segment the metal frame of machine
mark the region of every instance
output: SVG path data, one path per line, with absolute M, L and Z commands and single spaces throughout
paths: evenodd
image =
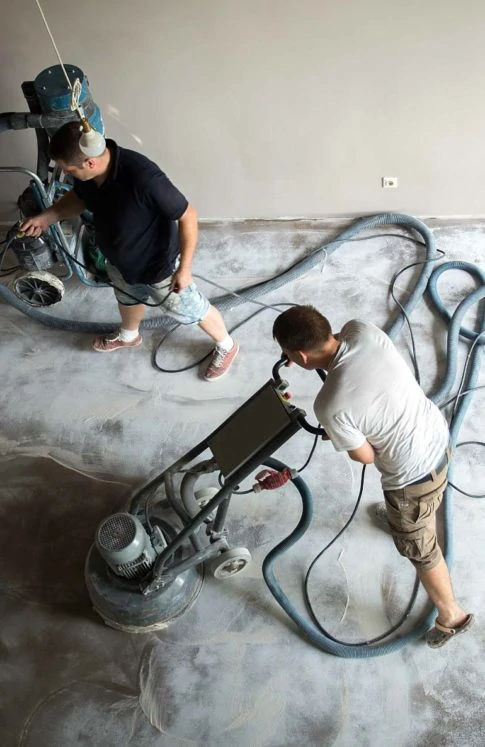
M 50 244 L 53 251 L 59 253 L 59 247 L 62 252 L 62 261 L 65 266 L 66 270 L 61 279 L 68 280 L 74 275 L 84 284 L 94 287 L 108 287 L 109 283 L 89 278 L 79 262 L 79 255 L 81 248 L 81 241 L 85 223 L 80 222 L 69 240 L 60 223 L 51 226 L 49 234 L 45 234 L 44 238 Z M 21 173 L 30 179 L 30 185 L 40 212 L 50 207 L 53 203 L 55 195 L 60 191 L 68 192 L 72 186 L 60 180 L 61 172 L 56 166 L 53 171 L 49 182 L 45 185 L 37 174 L 24 167 L 10 166 L 0 166 L 0 173 Z

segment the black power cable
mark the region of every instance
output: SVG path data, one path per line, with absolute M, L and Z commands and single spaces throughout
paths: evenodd
M 485 498 L 485 494 L 473 494 L 466 491 L 458 487 L 449 481 L 449 485 L 455 490 L 460 493 L 468 497 L 479 499 Z M 485 446 L 485 442 L 476 441 L 466 441 L 456 444 L 455 449 L 466 445 L 472 445 Z
M 302 467 L 301 467 L 296 471 L 300 474 L 301 473 L 308 467 L 315 452 L 319 437 L 319 434 L 316 434 L 314 438 L 313 444 L 310 451 L 309 455 Z
M 127 291 L 117 286 L 108 279 L 107 284 L 114 289 L 133 299 L 138 304 L 142 304 L 149 307 L 157 308 L 163 305 L 168 297 L 176 291 L 169 291 L 160 302 L 153 303 L 143 300 Z M 95 272 L 93 273 L 91 269 L 81 262 L 66 250 L 54 235 L 53 239 L 59 249 L 67 258 L 98 279 L 106 283 L 106 279 L 101 277 L 100 275 Z M 142 282 L 141 285 L 145 285 Z M 179 324 L 183 324 L 181 321 Z
M 318 554 L 311 563 L 305 575 L 304 588 L 304 598 L 307 609 L 317 627 L 322 633 L 333 641 L 339 643 L 348 643 L 332 636 L 322 625 L 318 619 L 311 603 L 308 589 L 311 572 L 318 561 L 343 534 L 349 526 L 353 520 L 359 507 L 363 493 L 366 465 L 364 465 L 362 469 L 360 486 L 357 500 L 349 518 L 343 527 L 334 537 Z M 374 644 L 386 638 L 397 630 L 405 621 L 409 615 L 415 603 L 419 589 L 419 578 L 416 577 L 411 597 L 405 610 L 398 621 L 388 630 L 382 634 L 371 639 L 356 643 L 352 642 L 352 645 L 361 646 L 366 646 Z
M 391 281 L 390 289 L 391 297 L 402 313 L 406 321 L 409 330 L 412 348 L 411 358 L 414 368 L 416 381 L 420 384 L 421 383 L 421 379 L 418 362 L 414 335 L 410 319 L 405 309 L 396 297 L 394 293 L 395 284 L 399 276 L 410 268 L 426 264 L 429 260 L 420 261 L 414 262 L 404 267 L 394 275 Z M 444 251 L 437 249 L 439 256 L 435 261 L 439 258 L 446 256 Z M 425 242 L 416 242 L 420 244 Z
M 174 325 L 174 327 L 165 333 L 154 349 L 152 355 L 152 364 L 155 369 L 163 373 L 179 373 L 187 371 L 199 366 L 211 355 L 212 350 L 200 359 L 186 366 L 172 369 L 163 366 L 158 363 L 158 355 L 161 349 L 169 337 L 183 324 L 179 322 Z M 395 233 L 382 233 L 348 239 L 338 239 L 320 247 L 309 255 L 324 253 L 325 260 L 325 247 L 338 243 L 351 243 L 365 241 L 372 239 L 392 237 L 410 241 L 413 243 L 425 246 L 425 242 L 414 237 Z M 263 304 L 265 303 L 250 298 L 250 302 L 263 307 L 256 311 L 228 330 L 230 334 L 251 320 L 264 310 L 269 309 L 279 312 L 281 307 L 290 307 L 298 304 L 286 303 Z M 206 282 L 236 297 L 241 295 L 207 278 L 199 278 Z M 273 279 L 277 279 L 299 264 L 299 260 L 287 268 L 276 275 Z M 402 269 L 402 272 L 415 264 L 421 264 L 427 261 L 418 263 L 414 263 Z M 201 277 L 195 274 L 194 277 Z M 443 256 L 445 252 L 440 252 Z M 393 282 L 397 279 L 396 275 Z
M 11 237 L 10 239 L 5 239 L 0 242 L 0 245 L 6 244 L 5 248 L 1 251 L 0 256 L 0 270 L 1 270 L 5 257 L 10 247 L 13 242 L 15 237 Z M 6 271 L 0 272 L 0 277 L 5 277 L 10 275 L 20 269 L 20 265 L 8 268 Z

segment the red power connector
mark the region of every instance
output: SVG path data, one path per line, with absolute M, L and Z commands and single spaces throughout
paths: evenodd
M 256 482 L 253 486 L 254 492 L 259 492 L 263 490 L 272 490 L 283 486 L 287 482 L 292 479 L 297 475 L 296 471 L 286 467 L 281 471 L 267 469 L 263 470 L 256 475 Z

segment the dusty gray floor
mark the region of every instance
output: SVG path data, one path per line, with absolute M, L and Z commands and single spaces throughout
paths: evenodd
M 150 364 L 150 353 L 161 334 L 148 333 L 141 348 L 107 356 L 91 353 L 89 336 L 50 331 L 2 304 L 0 364 L 1 461 L 0 522 L 2 569 L 1 581 L 0 672 L 2 743 L 5 747 L 176 747 L 187 745 L 214 747 L 351 746 L 436 747 L 484 745 L 484 664 L 483 534 L 485 527 L 485 502 L 455 495 L 456 558 L 453 574 L 458 597 L 478 618 L 475 629 L 440 651 L 430 651 L 421 640 L 387 657 L 353 661 L 331 657 L 308 644 L 280 611 L 262 580 L 261 564 L 268 551 L 296 525 L 300 510 L 297 492 L 290 486 L 278 491 L 234 498 L 228 522 L 231 544 L 249 547 L 254 561 L 245 574 L 222 582 L 208 578 L 194 607 L 162 633 L 136 636 L 110 630 L 93 612 L 84 586 L 83 563 L 99 520 L 124 506 L 134 488 L 170 464 L 212 430 L 266 380 L 279 353 L 270 332 L 274 314 L 267 310 L 237 332 L 242 351 L 230 375 L 216 384 L 203 383 L 194 370 L 175 375 L 155 373 Z M 367 508 L 380 497 L 378 475 L 369 469 L 362 507 L 353 524 L 316 568 L 311 586 L 317 612 L 333 634 L 353 641 L 378 635 L 400 616 L 412 588 L 413 571 L 371 523 Z M 398 268 L 420 256 L 420 250 L 405 240 L 384 237 L 343 246 L 324 265 L 264 300 L 315 303 L 336 326 L 357 315 L 383 326 L 392 314 L 387 283 Z M 195 270 L 233 288 L 270 277 L 336 233 L 332 226 L 303 223 L 205 227 Z M 278 576 L 288 594 L 301 605 L 301 579 L 311 559 L 347 520 L 356 497 L 361 470 L 327 444 L 321 445 L 305 476 L 315 495 L 315 518 L 308 535 L 279 563 Z M 423 301 L 413 316 L 425 391 L 432 391 L 443 369 L 444 327 Z M 429 222 L 448 257 L 485 264 L 485 225 Z M 116 309 L 109 290 L 90 290 L 72 281 L 65 298 L 51 313 L 86 319 L 115 319 Z M 185 365 L 208 349 L 197 330 L 177 331 L 158 359 L 169 366 Z M 472 492 L 485 492 L 484 452 L 472 446 L 458 452 L 456 482 Z M 319 381 L 314 375 L 292 369 L 289 375 L 295 402 L 310 411 Z M 462 440 L 483 438 L 483 390 L 476 395 L 462 431 Z M 311 446 L 311 438 L 301 432 L 277 454 L 295 467 L 301 466 Z M 445 299 L 453 308 L 472 283 L 454 272 L 439 284 Z M 229 324 L 243 317 L 248 306 L 225 315 Z M 410 622 L 414 625 L 425 607 L 422 595 Z M 408 337 L 402 334 L 399 345 L 408 360 Z M 401 298 L 406 296 L 407 278 L 400 278 Z

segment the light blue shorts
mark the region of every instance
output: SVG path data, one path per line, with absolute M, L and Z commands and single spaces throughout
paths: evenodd
M 107 262 L 106 268 L 110 282 L 115 286 L 114 291 L 118 302 L 122 305 L 128 306 L 146 302 L 150 299 L 159 305 L 160 311 L 184 324 L 195 324 L 203 320 L 209 311 L 210 305 L 209 301 L 200 291 L 194 282 L 189 286 L 179 293 L 169 291 L 171 276 L 157 283 L 151 285 L 145 284 L 128 284 L 124 279 L 117 268 Z

